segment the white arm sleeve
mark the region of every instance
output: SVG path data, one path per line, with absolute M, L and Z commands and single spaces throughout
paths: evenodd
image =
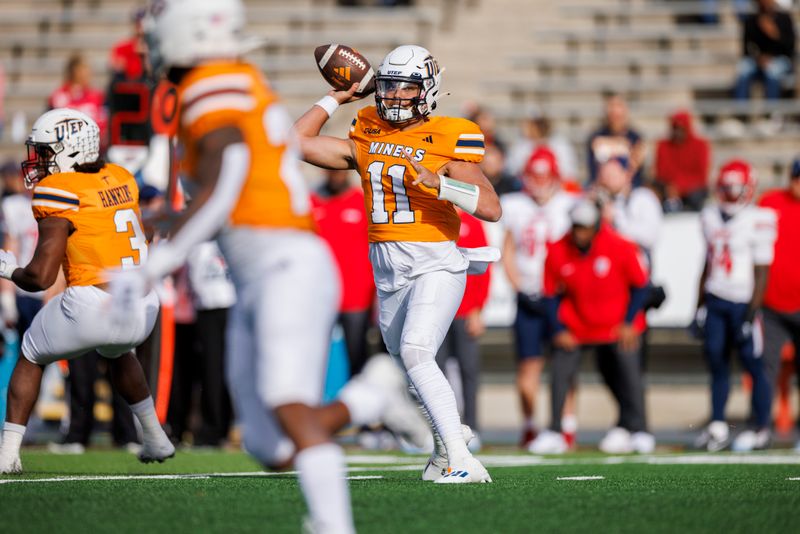
M 777 224 L 775 212 L 771 209 L 759 208 L 754 221 L 755 228 L 753 235 L 753 259 L 755 265 L 769 265 L 773 262 L 774 252 L 774 245 L 777 235 Z
M 657 242 L 660 232 L 663 216 L 662 208 L 658 199 L 652 191 L 645 189 L 635 189 L 631 194 L 626 204 L 617 204 L 614 219 L 614 225 L 621 234 L 649 251 Z
M 235 143 L 226 147 L 223 151 L 220 173 L 213 191 L 208 199 L 170 240 L 160 243 L 150 252 L 148 260 L 144 268 L 147 278 L 152 280 L 159 279 L 174 271 L 184 263 L 189 252 L 194 246 L 210 239 L 223 227 L 238 199 L 250 167 L 250 151 L 245 143 Z

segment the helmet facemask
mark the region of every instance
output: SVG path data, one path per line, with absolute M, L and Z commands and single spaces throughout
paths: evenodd
M 403 45 L 389 53 L 379 67 L 375 75 L 376 85 L 375 97 L 377 112 L 381 119 L 397 126 L 425 118 L 433 111 L 440 96 L 440 87 L 442 71 L 433 57 L 425 48 L 412 45 Z
M 378 113 L 381 119 L 396 125 L 404 124 L 422 118 L 427 114 L 422 112 L 427 107 L 424 102 L 423 88 L 421 82 L 406 79 L 384 78 L 377 78 L 376 83 L 376 91 L 375 96 Z
M 26 144 L 28 155 L 26 160 L 21 164 L 23 175 L 24 184 L 27 189 L 32 189 L 39 181 L 52 174 L 61 172 L 56 160 L 56 150 L 63 151 L 63 146 L 60 142 L 53 145 L 45 143 L 38 143 L 28 140 Z
M 754 195 L 754 187 L 741 172 L 729 171 L 720 179 L 717 185 L 717 196 L 719 200 L 722 211 L 730 216 L 734 215 L 744 207 L 751 203 Z

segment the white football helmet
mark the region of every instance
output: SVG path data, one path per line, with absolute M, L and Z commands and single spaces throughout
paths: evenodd
M 428 116 L 436 107 L 437 102 L 441 95 L 440 88 L 442 71 L 436 60 L 427 49 L 414 45 L 402 45 L 391 51 L 383 60 L 376 73 L 376 88 L 375 97 L 377 111 L 382 120 L 395 124 L 402 124 Z M 413 86 L 419 87 L 418 95 L 411 98 L 399 98 L 397 92 Z
M 753 202 L 757 185 L 757 181 L 755 173 L 746 161 L 739 159 L 733 159 L 724 164 L 720 170 L 716 185 L 716 194 L 722 211 L 729 216 L 733 216 L 746 206 Z
M 30 189 L 39 181 L 50 174 L 73 171 L 75 165 L 97 162 L 100 156 L 100 131 L 96 122 L 87 115 L 77 110 L 66 108 L 57 108 L 45 113 L 36 120 L 26 143 L 28 151 L 27 159 L 21 164 L 26 187 Z
M 191 67 L 203 61 L 213 59 L 234 59 L 259 46 L 262 40 L 246 36 L 244 32 L 246 21 L 244 4 L 239 0 L 152 0 L 144 24 L 149 56 L 152 69 L 157 72 L 174 67 Z

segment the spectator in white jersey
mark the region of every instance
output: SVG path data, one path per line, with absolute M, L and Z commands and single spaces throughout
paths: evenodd
M 569 211 L 574 203 L 574 197 L 562 190 L 555 156 L 548 148 L 540 147 L 533 152 L 522 173 L 523 190 L 500 197 L 504 213 L 501 223 L 505 229 L 503 252 L 503 263 L 510 283 L 517 295 L 517 312 L 514 324 L 517 358 L 517 386 L 523 418 L 523 426 L 520 446 L 527 449 L 536 438 L 537 428 L 534 421 L 535 405 L 544 365 L 545 346 L 549 341 L 549 326 L 542 300 L 542 290 L 544 266 L 549 244 L 562 238 L 570 228 Z M 565 432 L 564 451 L 569 445 L 570 437 L 574 438 L 576 424 L 571 403 L 565 409 L 568 415 L 562 423 Z
M 711 390 L 712 412 L 711 422 L 697 439 L 696 446 L 711 451 L 722 450 L 731 443 L 730 428 L 725 419 L 725 408 L 730 390 L 729 363 L 731 352 L 735 349 L 742 365 L 752 379 L 752 408 L 754 419 L 752 427 L 740 433 L 733 442 L 732 450 L 747 451 L 767 448 L 770 441 L 770 414 L 772 395 L 761 356 L 762 336 L 757 314 L 763 300 L 769 267 L 773 260 L 773 248 L 776 237 L 776 217 L 772 210 L 753 205 L 756 182 L 749 164 L 742 160 L 731 160 L 721 168 L 716 187 L 718 204 L 707 206 L 701 213 L 701 223 L 708 250 L 698 294 L 698 307 L 692 331 L 704 340 L 703 349 L 711 374 Z

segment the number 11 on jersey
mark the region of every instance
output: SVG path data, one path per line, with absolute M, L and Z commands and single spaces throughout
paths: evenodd
M 389 222 L 389 213 L 386 206 L 386 194 L 393 195 L 395 200 L 395 209 L 392 215 L 392 224 L 403 224 L 414 223 L 415 215 L 411 208 L 404 181 L 406 166 L 402 164 L 390 165 L 385 173 L 391 178 L 391 190 L 387 192 L 383 182 L 384 161 L 374 161 L 367 168 L 371 185 L 372 199 L 371 221 L 375 224 L 385 224 Z

